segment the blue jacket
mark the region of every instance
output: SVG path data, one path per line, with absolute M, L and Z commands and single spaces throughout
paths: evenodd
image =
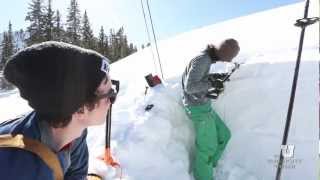
M 53 172 L 49 168 L 37 155 L 20 149 L 12 148 L 0 148 L 0 179 L 9 180 L 53 180 Z M 64 173 L 64 180 L 82 180 L 86 179 L 88 168 L 88 150 L 86 140 L 87 130 L 85 130 L 80 137 L 76 139 L 72 142 L 70 147 L 58 152 L 57 155 Z M 10 133 L 15 134 L 22 134 L 27 137 L 37 140 L 47 145 L 50 145 L 50 140 L 46 134 L 46 129 L 38 119 L 36 112 L 31 112 L 31 113 L 21 118 L 14 120 L 4 122 L 0 124 L 0 134 L 6 134 Z

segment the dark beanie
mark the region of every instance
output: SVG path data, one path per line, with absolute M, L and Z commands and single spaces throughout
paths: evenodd
M 104 57 L 96 52 L 65 43 L 50 41 L 31 46 L 20 51 L 11 58 L 7 63 L 4 70 L 4 76 L 7 80 L 15 85 L 20 91 L 21 97 L 27 100 L 30 106 L 38 112 L 42 114 L 53 115 L 59 117 L 63 117 L 70 116 L 85 104 L 91 101 L 98 87 L 102 81 L 107 75 L 109 67 L 108 60 Z

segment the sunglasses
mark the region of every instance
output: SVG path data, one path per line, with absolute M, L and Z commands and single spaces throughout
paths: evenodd
M 116 100 L 117 95 L 119 91 L 120 86 L 120 82 L 116 80 L 111 80 L 112 84 L 112 86 L 110 90 L 106 93 L 98 96 L 98 99 L 108 98 L 110 100 L 111 104 L 114 104 Z

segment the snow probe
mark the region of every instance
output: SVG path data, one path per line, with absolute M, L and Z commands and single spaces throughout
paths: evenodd
M 111 104 L 107 114 L 106 121 L 106 128 L 105 147 L 105 152 L 103 158 L 102 158 L 105 163 L 113 167 L 118 167 L 122 171 L 121 168 L 120 164 L 114 160 L 111 154 L 110 141 L 111 143 L 111 124 L 112 108 L 112 104 L 115 102 L 117 94 L 118 94 L 120 86 L 120 82 L 116 80 L 110 80 L 112 81 L 112 85 L 115 86 L 115 93 L 114 95 L 110 97 L 110 100 Z M 123 173 L 121 171 L 121 174 Z M 122 175 L 120 175 L 121 178 Z
M 305 30 L 307 26 L 312 24 L 319 20 L 319 18 L 308 18 L 309 0 L 306 0 L 304 14 L 304 18 L 296 20 L 295 26 L 296 26 L 301 28 L 301 30 L 298 53 L 296 63 L 293 81 L 291 90 L 291 94 L 289 104 L 286 121 L 285 126 L 285 128 L 282 141 L 282 146 L 283 146 L 287 145 L 287 141 L 290 128 L 291 119 L 293 108 L 298 77 L 299 75 L 299 70 L 303 45 Z M 278 163 L 276 175 L 276 180 L 280 180 L 281 178 L 281 174 L 283 167 L 283 162 L 284 158 L 281 149 L 280 153 L 280 157 Z

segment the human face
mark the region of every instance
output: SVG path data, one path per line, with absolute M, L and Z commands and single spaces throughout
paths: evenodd
M 230 62 L 231 62 L 234 57 L 236 57 L 239 52 L 239 48 L 237 47 L 232 46 L 228 44 L 222 44 L 218 51 L 219 56 L 221 60 L 221 61 Z
M 112 90 L 112 84 L 110 78 L 107 78 L 110 80 L 103 80 L 98 88 L 96 94 L 97 92 L 98 99 L 97 103 L 94 108 L 91 111 L 87 110 L 87 118 L 86 118 L 89 123 L 88 125 L 98 125 L 103 124 L 106 119 L 107 114 L 110 107 L 111 103 L 109 95 L 112 93 L 110 93 Z

